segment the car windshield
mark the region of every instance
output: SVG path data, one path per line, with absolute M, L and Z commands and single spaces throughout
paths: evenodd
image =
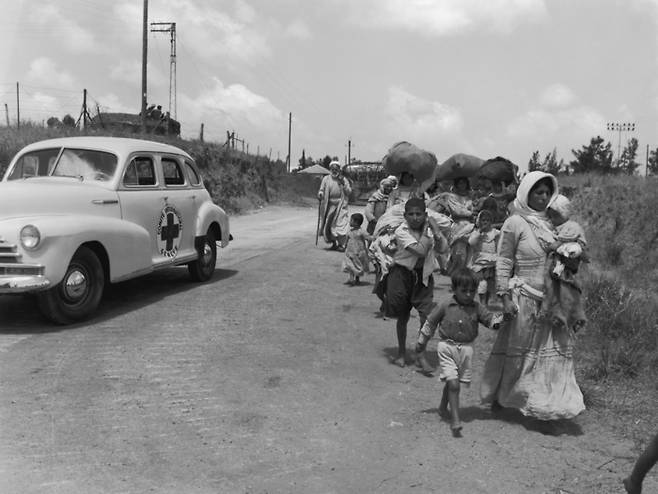
M 51 174 L 53 176 L 68 176 L 79 177 L 85 180 L 108 181 L 112 179 L 116 170 L 118 161 L 116 155 L 106 152 L 82 149 L 68 149 L 64 149 Z
M 16 162 L 7 179 L 14 180 L 38 176 L 48 176 L 52 171 L 53 167 L 61 148 L 48 148 L 30 152 L 22 155 Z

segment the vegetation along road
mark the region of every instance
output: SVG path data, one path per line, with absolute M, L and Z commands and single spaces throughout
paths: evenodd
M 362 286 L 345 286 L 346 276 L 340 272 L 341 254 L 314 244 L 315 208 L 273 207 L 231 219 L 235 241 L 221 255 L 213 281 L 201 285 L 190 283 L 185 268 L 177 268 L 110 287 L 97 317 L 86 324 L 58 328 L 43 321 L 28 298 L 0 297 L 0 493 L 357 493 L 617 493 L 635 458 L 632 441 L 617 436 L 588 411 L 572 422 L 559 423 L 550 435 L 540 431 L 534 423 L 510 412 L 496 417 L 478 403 L 478 389 L 484 358 L 493 341 L 493 332 L 483 328 L 476 349 L 473 387 L 462 391 L 464 438 L 453 438 L 437 413 L 440 388 L 436 378 L 423 377 L 412 365 L 402 369 L 389 363 L 395 348 L 394 321 L 376 318 L 377 301 L 372 293 L 372 274 Z M 445 279 L 441 278 L 435 293 L 436 299 L 449 293 Z M 658 492 L 655 474 L 645 481 L 645 492 Z M 412 334 L 419 320 L 411 319 Z

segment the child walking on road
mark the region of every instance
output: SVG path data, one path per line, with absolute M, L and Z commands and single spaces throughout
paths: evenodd
M 478 324 L 497 330 L 503 318 L 502 313 L 490 312 L 486 307 L 475 300 L 476 289 L 478 284 L 475 274 L 467 268 L 459 268 L 451 277 L 453 295 L 435 307 L 420 330 L 416 347 L 416 352 L 423 352 L 439 326 L 439 340 L 437 349 L 439 360 L 440 380 L 445 382 L 439 407 L 439 414 L 446 419 L 450 408 L 450 427 L 454 437 L 462 437 L 461 433 L 462 427 L 459 415 L 459 402 L 460 384 L 470 385 L 472 375 L 471 364 L 473 353 L 472 343 L 478 335 Z
M 387 316 L 397 318 L 396 329 L 398 344 L 398 357 L 392 362 L 401 367 L 406 366 L 406 348 L 407 326 L 413 307 L 418 311 L 421 325 L 424 323 L 433 306 L 433 290 L 434 284 L 432 273 L 438 266 L 434 253 L 435 239 L 442 235 L 435 219 L 428 217 L 424 200 L 417 197 L 412 197 L 406 201 L 404 208 L 404 221 L 395 229 L 395 242 L 397 247 L 393 256 L 393 263 L 386 278 L 386 292 L 385 303 Z M 418 358 L 421 365 L 422 355 Z
M 353 213 L 350 218 L 350 229 L 347 235 L 347 242 L 345 252 L 345 256 L 342 265 L 342 270 L 350 275 L 347 282 L 350 286 L 359 285 L 360 281 L 360 277 L 369 271 L 369 266 L 367 245 L 369 237 L 361 228 L 364 221 L 364 216 L 360 213 Z

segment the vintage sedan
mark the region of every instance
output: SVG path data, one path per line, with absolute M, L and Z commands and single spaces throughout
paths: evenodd
M 96 310 L 101 300 L 106 282 L 115 283 L 171 266 L 186 265 L 193 280 L 209 281 L 215 269 L 218 245 L 225 248 L 231 239 L 228 216 L 223 209 L 213 203 L 195 163 L 189 154 L 171 145 L 136 139 L 108 137 L 70 137 L 42 141 L 26 146 L 11 161 L 0 184 L 0 294 L 34 293 L 40 309 L 46 317 L 59 324 L 67 324 L 90 317 Z

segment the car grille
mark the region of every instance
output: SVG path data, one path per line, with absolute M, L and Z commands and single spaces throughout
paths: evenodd
M 0 276 L 5 275 L 44 275 L 44 267 L 40 265 L 21 263 L 22 254 L 18 253 L 16 244 L 11 244 L 5 241 L 0 238 Z

